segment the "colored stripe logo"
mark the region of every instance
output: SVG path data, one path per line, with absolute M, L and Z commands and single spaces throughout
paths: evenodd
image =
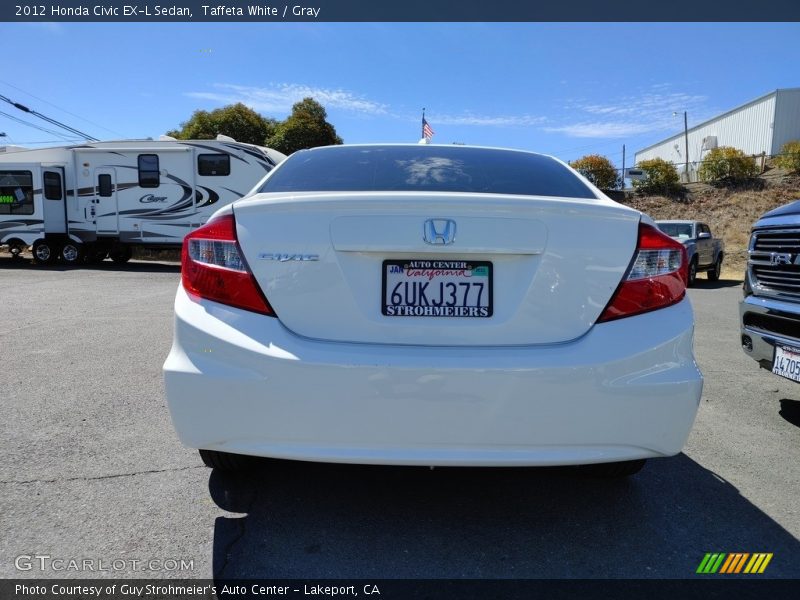
M 759 574 L 763 573 L 773 557 L 773 553 L 706 553 L 696 571 L 697 574 Z

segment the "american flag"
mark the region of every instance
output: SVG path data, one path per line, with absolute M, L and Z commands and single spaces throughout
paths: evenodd
M 433 137 L 435 133 L 425 118 L 423 116 L 422 123 L 422 134 L 424 138 L 429 139 Z

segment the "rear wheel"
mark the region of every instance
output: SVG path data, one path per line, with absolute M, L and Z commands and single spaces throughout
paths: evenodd
M 722 258 L 721 254 L 717 259 L 715 263 L 713 268 L 707 272 L 707 276 L 710 281 L 718 281 L 720 277 L 721 272 Z
M 26 247 L 24 243 L 18 242 L 13 242 L 9 244 L 9 251 L 13 258 L 19 258 Z
M 42 265 L 49 265 L 54 263 L 58 256 L 58 249 L 50 242 L 41 238 L 35 242 L 33 246 L 33 255 L 36 262 Z
M 69 241 L 62 247 L 60 255 L 63 263 L 69 266 L 74 266 L 80 264 L 83 259 L 83 254 L 84 250 L 82 245 L 71 241 Z
M 128 246 L 118 246 L 112 250 L 109 254 L 110 257 L 115 264 L 125 264 L 131 259 L 132 255 L 132 249 Z
M 242 471 L 252 467 L 255 461 L 253 457 L 218 451 L 200 449 L 199 454 L 205 465 L 210 468 L 226 471 Z
M 602 478 L 621 478 L 631 476 L 639 472 L 643 468 L 646 463 L 646 459 L 623 461 L 619 462 L 584 465 L 580 467 L 582 473 L 589 477 Z
M 689 267 L 688 276 L 688 281 L 687 285 L 690 286 L 694 284 L 697 276 L 697 261 L 696 257 L 691 260 Z

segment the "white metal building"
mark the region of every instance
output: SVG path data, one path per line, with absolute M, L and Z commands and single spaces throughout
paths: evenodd
M 688 156 L 691 179 L 695 179 L 694 174 L 708 151 L 719 146 L 731 146 L 751 155 L 777 155 L 786 142 L 800 139 L 800 87 L 777 90 L 688 129 Z M 652 158 L 661 158 L 675 164 L 681 174 L 685 169 L 685 132 L 681 132 L 635 153 L 635 163 Z

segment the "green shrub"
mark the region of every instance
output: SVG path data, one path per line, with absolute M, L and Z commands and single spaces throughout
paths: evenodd
M 615 189 L 619 187 L 621 183 L 621 179 L 618 174 L 616 169 L 608 158 L 595 154 L 593 155 L 588 155 L 569 163 L 571 167 L 578 171 L 592 183 L 600 189 Z
M 676 191 L 680 188 L 679 181 L 679 176 L 675 166 L 671 163 L 661 158 L 654 158 L 639 162 L 637 167 L 646 173 L 647 179 L 641 181 L 633 180 L 632 183 L 634 188 L 643 193 L 648 194 L 660 193 L 669 194 Z
M 755 161 L 741 150 L 731 147 L 721 146 L 711 150 L 703 161 L 698 171 L 699 180 L 712 183 L 736 183 L 745 181 L 756 176 L 758 172 Z
M 796 140 L 785 143 L 781 150 L 781 155 L 775 161 L 776 166 L 785 169 L 790 172 L 795 173 L 800 173 L 800 141 Z

